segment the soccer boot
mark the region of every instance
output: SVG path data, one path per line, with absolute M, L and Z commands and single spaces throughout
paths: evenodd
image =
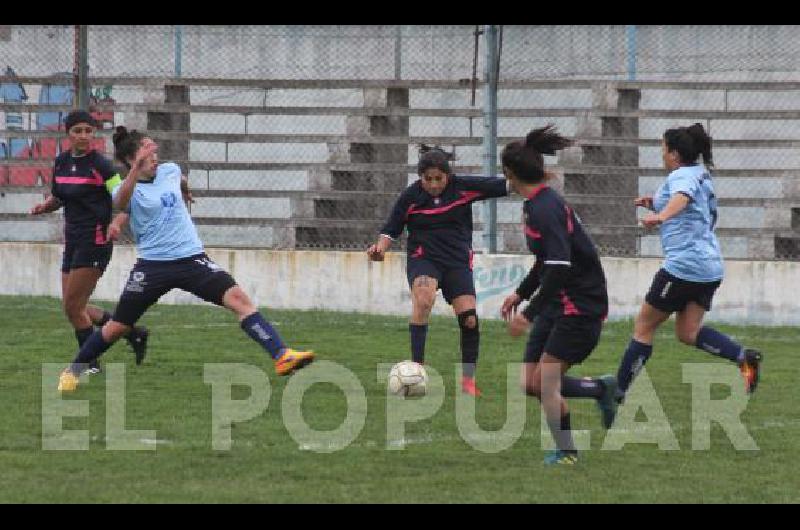
M 603 396 L 596 401 L 601 414 L 602 423 L 604 428 L 610 429 L 616 415 L 618 405 L 617 398 L 617 384 L 616 377 L 612 375 L 605 375 L 598 378 L 604 389 Z
M 545 455 L 544 462 L 545 465 L 572 465 L 577 464 L 578 460 L 577 454 L 565 452 L 561 450 L 554 450 L 549 452 Z
M 315 356 L 312 351 L 298 351 L 288 348 L 287 348 L 281 356 L 275 360 L 275 369 L 277 374 L 281 376 L 288 375 L 295 371 L 300 369 L 313 362 Z
M 755 391 L 760 377 L 760 365 L 764 356 L 758 350 L 747 349 L 745 352 L 745 356 L 743 362 L 738 365 L 745 382 L 746 393 L 751 394 Z
M 72 392 L 76 390 L 79 384 L 79 380 L 77 376 L 71 372 L 72 371 L 68 368 L 61 372 L 59 378 L 58 391 L 63 393 L 68 392 Z
M 461 384 L 462 392 L 470 395 L 475 397 L 479 397 L 483 394 L 476 385 L 475 379 L 474 377 L 462 376 Z
M 134 351 L 136 365 L 140 365 L 143 361 L 147 352 L 147 344 L 149 333 L 148 329 L 145 327 L 134 327 L 130 333 L 125 337 L 128 343 Z

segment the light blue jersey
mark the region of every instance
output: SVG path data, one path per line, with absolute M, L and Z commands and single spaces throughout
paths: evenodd
M 713 231 L 717 218 L 717 203 L 710 174 L 704 166 L 699 165 L 685 166 L 671 172 L 654 197 L 654 207 L 656 212 L 661 212 L 666 206 L 671 197 L 677 193 L 682 193 L 690 198 L 688 205 L 677 215 L 663 223 L 660 228 L 662 247 L 666 258 L 663 267 L 669 273 L 683 280 L 695 282 L 714 282 L 722 279 L 724 273 L 721 253 L 718 241 Z
M 181 168 L 172 162 L 159 164 L 153 182 L 137 182 L 129 204 L 130 224 L 140 259 L 160 261 L 169 261 L 188 257 L 202 253 L 204 249 L 195 226 L 183 201 L 180 187 L 181 181 Z M 118 192 L 121 183 L 112 190 L 112 197 Z

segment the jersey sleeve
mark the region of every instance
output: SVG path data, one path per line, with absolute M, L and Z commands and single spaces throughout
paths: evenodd
M 109 180 L 115 175 L 118 174 L 117 170 L 113 166 L 112 162 L 102 155 L 97 152 L 94 163 L 95 169 L 99 172 L 105 182 Z
M 561 208 L 557 205 L 534 209 L 527 226 L 540 235 L 542 251 L 539 257 L 544 265 L 571 265 L 571 239 L 569 225 L 571 221 L 569 211 L 565 208 Z
M 700 189 L 700 180 L 690 173 L 683 171 L 677 171 L 671 174 L 668 179 L 669 193 L 671 197 L 677 193 L 681 193 L 693 200 L 696 200 Z
M 537 259 L 535 263 L 531 268 L 526 276 L 515 291 L 520 298 L 528 300 L 539 287 L 541 282 L 541 262 Z
M 474 200 L 480 200 L 492 198 L 503 197 L 508 195 L 508 186 L 506 178 L 484 177 L 478 177 L 456 176 L 456 185 L 458 190 L 463 191 L 476 192 L 482 194 Z
M 58 170 L 59 162 L 57 158 L 53 163 L 53 166 L 50 190 L 52 195 L 58 198 L 56 191 L 56 178 Z
M 389 237 L 390 239 L 395 240 L 399 238 L 405 226 L 407 219 L 408 211 L 412 205 L 411 200 L 411 186 L 402 193 L 395 203 L 388 219 L 382 228 L 380 233 Z

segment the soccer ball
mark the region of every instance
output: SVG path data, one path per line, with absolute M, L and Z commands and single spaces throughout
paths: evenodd
M 399 396 L 410 397 L 415 397 L 424 396 L 426 392 L 426 387 L 428 378 L 425 370 L 422 365 L 412 361 L 403 361 L 394 365 L 390 371 L 388 379 L 388 388 L 391 393 Z

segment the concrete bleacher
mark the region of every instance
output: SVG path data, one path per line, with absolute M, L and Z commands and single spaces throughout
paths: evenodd
M 191 212 L 207 245 L 277 248 L 363 248 L 376 235 L 398 193 L 413 179 L 418 143 L 438 144 L 456 152 L 456 172 L 481 174 L 481 108 L 471 106 L 469 86 L 459 82 L 368 81 L 243 81 L 219 86 L 212 80 L 187 80 L 177 87 L 166 80 L 137 88 L 128 81 L 126 95 L 113 106 L 117 121 L 146 129 L 163 144 L 162 158 L 178 161 L 187 173 L 197 201 Z M 800 258 L 800 87 L 785 83 L 666 83 L 594 81 L 516 82 L 498 91 L 498 130 L 500 146 L 550 121 L 578 144 L 557 157 L 545 157 L 559 177 L 556 186 L 569 198 L 605 255 L 654 255 L 661 253 L 657 235 L 638 228 L 634 196 L 652 192 L 666 176 L 661 164 L 660 137 L 666 128 L 701 121 L 715 138 L 715 183 L 720 202 L 719 235 L 726 257 L 765 259 Z M 47 179 L 10 179 L 7 171 L 46 172 L 50 158 L 41 154 L 23 161 L 0 160 L 0 240 L 43 240 L 57 234 L 58 214 L 30 220 L 24 213 L 46 193 Z M 524 251 L 518 197 L 498 200 L 498 251 Z M 482 206 L 475 206 L 475 248 L 484 248 Z

